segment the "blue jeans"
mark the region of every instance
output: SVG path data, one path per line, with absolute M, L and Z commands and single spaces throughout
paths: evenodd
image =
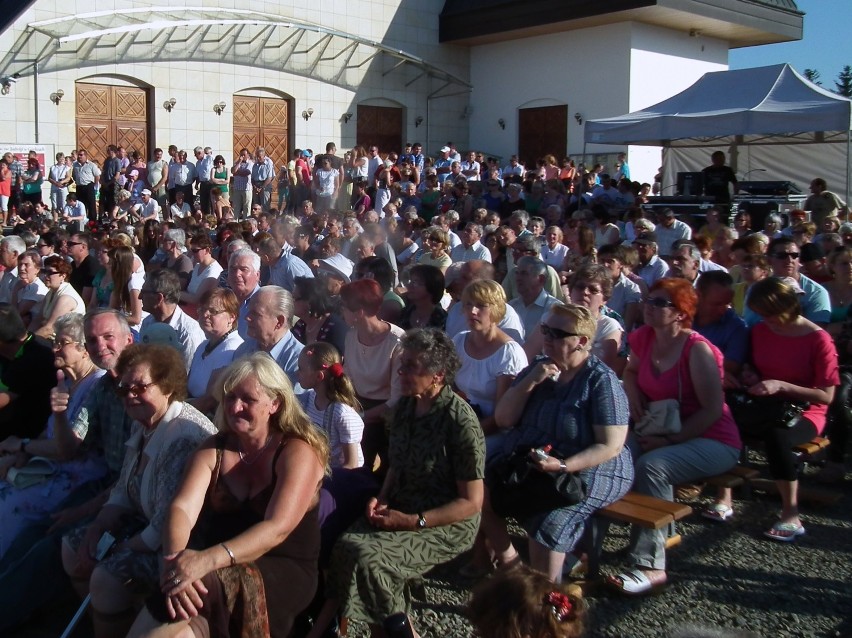
M 720 474 L 735 466 L 739 458 L 740 450 L 714 440 L 698 437 L 685 442 L 655 449 L 643 454 L 632 434 L 628 440 L 628 445 L 634 457 L 635 475 L 634 491 L 669 501 L 674 501 L 674 485 L 695 481 Z M 675 533 L 673 524 L 666 528 L 655 530 L 633 526 L 631 531 L 630 554 L 632 562 L 639 567 L 661 570 L 666 569 L 665 554 L 665 538 Z
M 44 522 L 32 525 L 19 534 L 0 563 L 0 635 L 25 622 L 29 617 L 67 592 L 73 591 L 70 580 L 63 568 L 61 556 L 61 538 L 70 528 L 62 529 L 46 534 L 52 523 L 49 519 Z M 83 504 L 102 492 L 109 483 L 103 481 L 94 481 L 83 485 L 70 495 L 56 511 Z M 73 527 L 88 524 L 89 520 L 77 522 Z

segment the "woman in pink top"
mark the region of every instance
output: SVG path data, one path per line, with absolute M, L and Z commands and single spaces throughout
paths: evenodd
M 723 358 L 718 349 L 691 328 L 698 300 L 693 286 L 684 279 L 663 278 L 651 286 L 644 308 L 644 326 L 629 335 L 631 352 L 623 380 L 632 420 L 637 421 L 644 415 L 648 402 L 666 399 L 679 399 L 682 426 L 681 433 L 665 436 L 631 437 L 629 444 L 634 453 L 636 478 L 633 491 L 673 501 L 673 485 L 692 482 L 724 472 L 737 464 L 741 446 L 738 430 L 724 401 L 722 386 Z M 674 533 L 673 525 L 668 529 L 654 530 L 634 527 L 631 534 L 630 557 L 636 568 L 608 578 L 610 585 L 629 595 L 646 594 L 666 583 L 665 538 Z
M 777 396 L 782 399 L 806 401 L 810 404 L 793 427 L 772 427 L 763 436 L 770 473 L 778 486 L 782 502 L 781 516 L 764 535 L 772 540 L 789 542 L 806 532 L 799 518 L 797 497 L 798 469 L 792 446 L 809 441 L 824 430 L 828 408 L 834 397 L 835 387 L 840 383 L 837 354 L 831 335 L 802 316 L 797 293 L 783 280 L 772 277 L 755 283 L 749 292 L 748 306 L 763 319 L 751 331 L 751 365 L 744 369 L 740 379 L 748 393 L 758 396 Z M 732 515 L 730 490 L 722 490 L 716 503 L 704 516 L 724 520 Z

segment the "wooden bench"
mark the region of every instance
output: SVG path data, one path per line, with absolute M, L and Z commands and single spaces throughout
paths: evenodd
M 730 488 L 739 487 L 750 482 L 759 477 L 760 473 L 757 469 L 742 465 L 737 465 L 726 472 L 710 478 L 706 479 L 707 483 L 716 487 L 725 488 Z
M 598 510 L 593 518 L 588 523 L 584 543 L 588 553 L 587 578 L 594 579 L 598 578 L 603 541 L 609 521 L 617 521 L 655 530 L 659 530 L 676 521 L 689 516 L 692 512 L 692 508 L 684 504 L 665 500 L 634 492 L 630 492 L 618 501 Z M 677 534 L 665 540 L 667 549 L 678 545 L 681 541 L 681 536 Z
M 813 456 L 829 447 L 830 443 L 829 439 L 819 436 L 817 436 L 810 441 L 793 447 L 794 453 L 800 458 L 806 459 Z

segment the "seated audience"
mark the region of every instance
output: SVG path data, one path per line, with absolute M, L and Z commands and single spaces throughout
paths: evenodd
M 292 328 L 293 335 L 304 345 L 315 342 L 326 342 L 331 344 L 343 355 L 345 351 L 345 341 L 348 328 L 339 311 L 338 305 L 327 289 L 317 285 L 318 279 L 300 277 L 296 277 L 293 296 L 295 314 L 299 319 Z M 330 276 L 325 279 L 327 284 L 335 278 Z M 339 299 L 339 290 L 345 284 L 341 280 L 337 295 Z
M 162 562 L 157 574 L 160 594 L 152 597 L 132 628 L 129 636 L 289 636 L 296 615 L 310 603 L 316 589 L 320 534 L 318 512 L 319 487 L 328 461 L 328 444 L 306 416 L 295 397 L 290 382 L 273 360 L 258 352 L 233 363 L 224 373 L 216 396 L 220 406 L 215 419 L 219 433 L 207 439 L 189 460 L 189 466 L 169 507 L 163 531 Z M 198 521 L 206 521 L 201 539 L 189 538 Z
M 62 548 L 63 565 L 81 594 L 90 594 L 96 638 L 125 636 L 145 595 L 157 591 L 160 578 L 160 551 L 167 514 L 187 461 L 199 443 L 215 431 L 212 423 L 198 411 L 182 401 L 186 393 L 186 372 L 178 354 L 172 347 L 135 345 L 123 350 L 118 362 L 119 394 L 123 395 L 125 408 L 134 421 L 119 480 L 111 492 L 109 499 L 92 522 L 64 537 Z M 122 541 L 99 563 L 94 560 L 97 544 L 106 531 Z
M 42 302 L 40 315 L 34 315 L 29 329 L 37 335 L 47 339 L 53 339 L 54 325 L 55 321 L 63 315 L 71 312 L 79 314 L 85 314 L 86 308 L 82 298 L 68 281 L 73 267 L 64 258 L 57 256 L 53 256 L 46 259 L 40 272 L 41 277 L 47 287 L 47 291 Z
M 806 532 L 799 517 L 798 500 L 798 468 L 793 446 L 809 441 L 824 431 L 828 407 L 834 396 L 835 388 L 840 382 L 836 351 L 830 335 L 820 327 L 802 316 L 799 296 L 791 286 L 776 278 L 768 278 L 754 285 L 748 300 L 749 307 L 763 320 L 751 330 L 751 362 L 741 375 L 742 386 L 750 395 L 808 402 L 808 406 L 793 427 L 769 427 L 761 437 L 765 446 L 770 474 L 777 484 L 782 506 L 779 518 L 764 535 L 772 540 L 789 542 Z M 725 520 L 733 515 L 730 490 L 723 490 L 709 513 L 718 520 Z
M 446 323 L 447 313 L 440 304 L 444 295 L 445 287 L 444 275 L 438 267 L 430 265 L 419 264 L 409 270 L 406 296 L 406 304 L 399 317 L 399 326 L 405 330 L 418 327 L 432 327 L 444 330 Z
M 549 454 L 533 460 L 535 472 L 578 472 L 588 492 L 581 502 L 539 514 L 520 522 L 528 532 L 530 565 L 555 582 L 560 582 L 566 553 L 572 552 L 583 535 L 586 520 L 598 509 L 619 499 L 630 489 L 633 479 L 633 466 L 630 454 L 624 444 L 627 435 L 628 413 L 627 399 L 614 372 L 592 353 L 592 345 L 598 324 L 589 310 L 579 306 L 559 304 L 548 310 L 540 329 L 544 336 L 543 356 L 536 358 L 501 398 L 495 413 L 496 423 L 506 433 L 500 442 L 497 458 L 507 456 L 519 448 L 525 451 L 552 446 Z M 486 503 L 483 514 L 483 528 L 498 563 L 504 565 L 518 560 L 518 554 L 512 545 L 505 524 Z
M 683 279 L 665 278 L 652 286 L 645 302 L 644 325 L 629 335 L 631 352 L 623 380 L 633 422 L 639 421 L 645 413 L 649 402 L 676 398 L 680 405 L 681 431 L 677 434 L 634 437 L 629 441 L 634 458 L 636 480 L 633 489 L 639 493 L 673 501 L 673 486 L 722 473 L 737 464 L 741 446 L 738 430 L 724 401 L 722 388 L 723 368 L 722 355 L 715 347 L 691 328 L 697 300 L 694 287 Z M 657 590 L 666 583 L 665 529 L 646 529 L 634 525 L 631 531 L 628 560 L 636 567 L 607 579 L 610 585 L 626 595 L 642 595 Z M 672 524 L 667 532 L 674 533 Z

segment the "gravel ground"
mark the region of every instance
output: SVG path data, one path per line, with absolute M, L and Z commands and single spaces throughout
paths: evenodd
M 779 502 L 776 496 L 756 492 L 750 500 L 735 492 L 735 517 L 723 524 L 702 519 L 697 512 L 711 501 L 709 488 L 702 497 L 690 503 L 696 511 L 677 527 L 684 541 L 669 552 L 669 583 L 661 595 L 633 600 L 605 592 L 589 596 L 591 636 L 603 638 L 664 637 L 674 628 L 689 624 L 704 627 L 721 627 L 760 636 L 783 638 L 828 637 L 852 638 L 852 475 L 843 483 L 824 488 L 811 479 L 809 471 L 801 485 L 843 495 L 837 503 L 829 506 L 802 504 L 802 518 L 808 533 L 791 544 L 773 542 L 761 536 L 778 514 Z M 415 626 L 424 637 L 464 638 L 474 635 L 462 612 L 473 582 L 460 578 L 457 569 L 467 561 L 466 555 L 431 572 L 424 581 L 426 598 L 420 596 L 415 606 Z M 613 525 L 606 542 L 602 571 L 611 574 L 623 566 L 616 552 L 627 546 L 628 526 Z M 364 625 L 351 623 L 349 637 L 363 638 L 369 635 Z

